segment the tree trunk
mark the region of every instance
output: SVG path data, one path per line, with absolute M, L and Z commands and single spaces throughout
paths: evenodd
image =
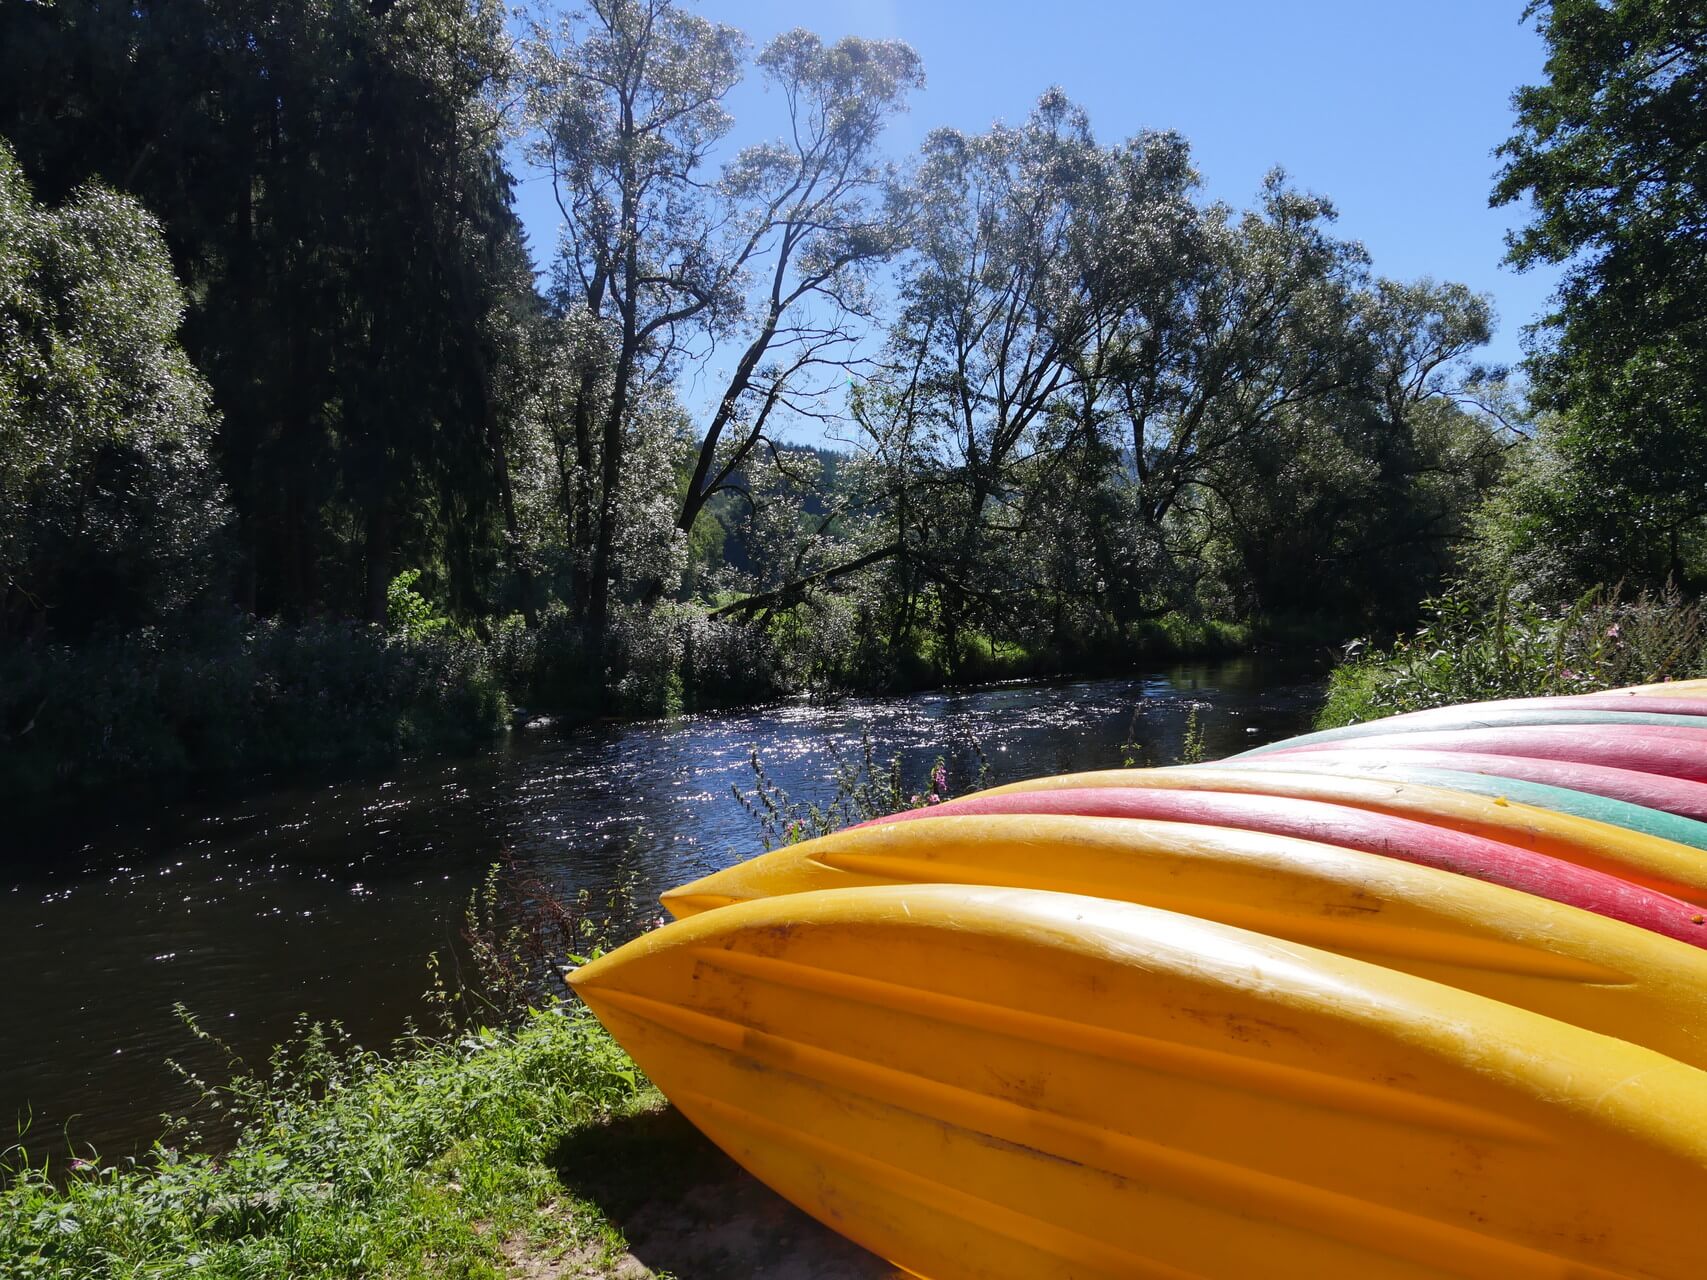
M 367 621 L 382 624 L 387 620 L 387 589 L 392 576 L 391 563 L 391 547 L 392 521 L 388 502 L 380 498 L 368 511 L 365 546 L 366 587 L 365 592 L 365 616 Z

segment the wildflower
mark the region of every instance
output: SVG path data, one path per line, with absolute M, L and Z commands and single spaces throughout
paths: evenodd
M 1605 635 L 1610 639 L 1615 639 L 1619 637 L 1621 631 L 1621 627 L 1619 623 L 1615 622 L 1607 628 Z
M 921 803 L 921 797 L 918 793 L 914 793 L 910 797 L 909 803 L 915 807 L 919 806 Z
M 933 772 L 932 777 L 933 789 L 940 793 L 945 793 L 949 790 L 945 766 L 938 765 Z
M 928 805 L 936 805 L 941 803 L 941 797 L 933 792 L 925 798 Z

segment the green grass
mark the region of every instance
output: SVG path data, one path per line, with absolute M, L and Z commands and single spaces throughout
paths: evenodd
M 237 1112 L 241 1137 L 228 1155 L 179 1151 L 163 1142 L 145 1159 L 112 1164 L 77 1162 L 61 1185 L 48 1178 L 41 1157 L 16 1148 L 0 1199 L 0 1277 L 65 1280 L 186 1276 L 259 1280 L 370 1276 L 498 1277 L 506 1274 L 503 1246 L 577 1252 L 595 1266 L 621 1252 L 622 1239 L 596 1207 L 567 1190 L 553 1163 L 572 1137 L 611 1119 L 655 1108 L 659 1100 L 629 1060 L 589 1015 L 536 1011 L 516 1031 L 476 1031 L 379 1055 L 344 1046 L 322 1028 L 306 1028 L 290 1051 L 280 1051 L 266 1074 L 243 1076 L 210 1095 L 209 1103 Z

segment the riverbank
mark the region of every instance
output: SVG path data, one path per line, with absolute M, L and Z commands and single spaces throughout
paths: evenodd
M 20 975 L 0 1025 L 0 1124 L 30 1123 L 33 1143 L 61 1157 L 97 1149 L 111 1158 L 143 1152 L 158 1133 L 158 1115 L 186 1109 L 195 1098 L 162 1064 L 169 1058 L 210 1079 L 225 1074 L 224 1055 L 186 1036 L 171 1006 L 182 1001 L 251 1063 L 291 1036 L 296 1014 L 343 1022 L 364 1045 L 391 1044 L 409 1018 L 428 1025 L 426 955 L 453 947 L 466 904 L 497 860 L 579 909 L 615 940 L 654 922 L 659 892 L 762 851 L 762 832 L 733 793 L 755 790 L 754 753 L 770 779 L 798 802 L 833 808 L 839 764 L 861 762 L 867 742 L 883 769 L 899 757 L 908 792 L 925 789 L 939 757 L 954 795 L 972 788 L 987 762 L 989 783 L 1113 766 L 1132 756 L 1163 764 L 1183 755 L 1194 712 L 1207 753 L 1220 756 L 1306 729 L 1319 703 L 1321 672 L 1314 663 L 1262 656 L 1157 667 L 1126 678 L 784 704 L 661 720 L 520 729 L 472 756 L 424 756 L 345 780 L 274 780 L 189 794 L 99 797 L 19 831 L 0 866 L 0 970 Z
M 1707 608 L 1673 590 L 1624 598 L 1616 589 L 1596 588 L 1568 606 L 1548 608 L 1502 596 L 1492 600 L 1449 595 L 1426 603 L 1424 622 L 1385 650 L 1356 644 L 1329 674 L 1327 695 L 1314 727 L 1328 729 L 1409 712 L 1502 698 L 1564 695 L 1707 675 Z
M 1011 681 L 1107 676 L 1157 662 L 1228 657 L 1299 633 L 1168 615 L 1096 648 L 1027 649 L 970 635 L 950 672 L 930 654 L 901 654 L 878 671 L 811 651 L 811 646 L 711 619 L 694 606 L 666 606 L 619 622 L 604 656 L 603 678 L 585 635 L 558 611 L 531 628 L 512 618 L 483 639 L 433 618 L 385 628 L 333 621 L 291 626 L 232 618 L 202 619 L 177 631 L 147 629 L 82 645 L 14 646 L 0 651 L 0 794 L 15 810 L 40 816 L 116 790 L 227 786 L 260 776 L 333 780 L 383 768 L 413 756 L 470 753 L 507 733 L 517 708 L 572 724 L 671 717 L 689 712 L 762 706 L 805 691 L 906 694 Z
M 61 1185 L 53 1183 L 33 1153 L 14 1152 L 11 1183 L 0 1195 L 0 1274 L 72 1280 L 135 1274 L 342 1276 L 360 1274 L 504 1275 L 506 1249 L 562 1247 L 580 1251 L 597 1267 L 617 1256 L 621 1238 L 590 1206 L 576 1203 L 568 1213 L 542 1211 L 570 1199 L 549 1165 L 554 1153 L 584 1127 L 643 1112 L 652 1099 L 624 1055 L 587 1017 L 537 1014 L 515 1032 L 478 1031 L 387 1057 L 339 1048 L 320 1027 L 309 1030 L 261 1077 L 240 1078 L 205 1097 L 208 1104 L 236 1111 L 242 1128 L 234 1149 L 220 1157 L 195 1152 L 181 1126 L 138 1162 L 75 1162 Z
M 702 1280 L 884 1280 L 892 1269 L 787 1204 L 743 1172 L 663 1101 L 610 1038 L 584 1011 L 535 1012 L 515 1031 L 483 1029 L 404 1047 L 385 1057 L 339 1046 L 317 1027 L 280 1052 L 265 1078 L 239 1078 L 207 1097 L 241 1114 L 244 1124 L 234 1149 L 218 1157 L 178 1148 L 181 1131 L 133 1163 L 78 1162 L 57 1182 L 19 1150 L 9 1154 L 9 1183 L 0 1189 L 0 1275 L 38 1280 L 94 1280 L 139 1275 L 245 1280 L 252 1277 L 447 1276 L 517 1280 L 632 1280 L 690 1274 Z

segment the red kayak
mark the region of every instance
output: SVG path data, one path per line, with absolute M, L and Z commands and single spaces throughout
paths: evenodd
M 1253 758 L 1253 762 L 1284 755 L 1286 767 L 1296 769 L 1355 767 L 1375 772 L 1383 766 L 1457 770 L 1538 783 L 1606 797 L 1707 822 L 1707 783 L 1640 771 L 1572 761 L 1454 751 L 1394 749 L 1363 750 L 1361 741 L 1324 745 L 1324 749 L 1310 751 L 1307 761 L 1302 751 L 1273 752 Z
M 1526 726 L 1385 734 L 1265 750 L 1260 758 L 1271 759 L 1327 750 L 1387 751 L 1397 749 L 1486 754 L 1567 761 L 1649 773 L 1700 782 L 1707 781 L 1707 726 L 1701 729 L 1646 725 L 1624 726 L 1599 724 L 1579 726 Z
M 1607 873 L 1482 837 L 1395 815 L 1310 800 L 1245 793 L 1138 788 L 1096 787 L 977 795 L 872 821 L 867 826 L 953 815 L 986 814 L 1043 814 L 1154 819 L 1251 830 L 1308 839 L 1459 873 L 1581 908 L 1707 948 L 1707 924 L 1699 907 Z

